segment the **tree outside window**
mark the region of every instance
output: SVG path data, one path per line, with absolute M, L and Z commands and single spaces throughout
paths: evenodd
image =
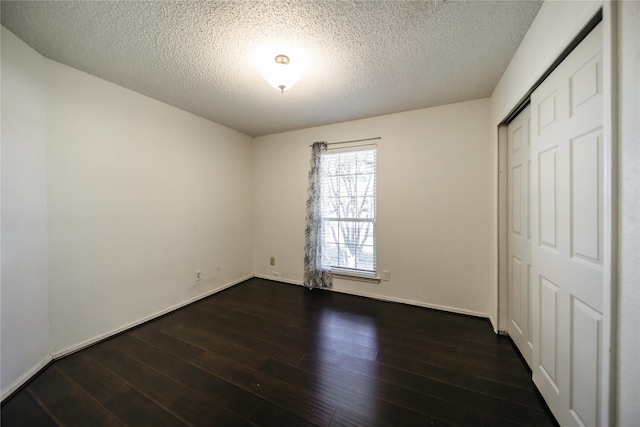
M 322 158 L 323 178 L 323 221 L 325 225 L 324 246 L 329 256 L 332 268 L 375 274 L 376 268 L 376 150 L 366 150 L 324 154 Z

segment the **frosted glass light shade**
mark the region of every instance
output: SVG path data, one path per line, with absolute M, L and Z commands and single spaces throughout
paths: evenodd
M 300 73 L 296 68 L 289 64 L 289 58 L 283 55 L 278 55 L 273 63 L 270 64 L 263 69 L 263 76 L 271 86 L 283 92 L 289 89 L 299 81 L 300 77 Z

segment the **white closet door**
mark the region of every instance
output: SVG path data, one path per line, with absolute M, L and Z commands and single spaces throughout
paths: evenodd
M 508 239 L 508 333 L 531 368 L 532 360 L 531 314 L 531 240 L 529 183 L 531 173 L 530 150 L 530 107 L 526 107 L 508 126 Z
M 533 310 L 532 315 L 533 337 L 533 380 L 562 426 L 599 426 L 599 410 L 604 405 L 599 377 L 603 369 L 602 356 L 607 346 L 603 345 L 602 323 L 604 280 L 603 269 L 603 128 L 602 64 L 602 23 L 587 36 L 531 96 L 531 138 L 532 264 Z

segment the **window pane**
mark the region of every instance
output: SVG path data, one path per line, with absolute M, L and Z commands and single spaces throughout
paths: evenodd
M 333 175 L 329 175 L 328 178 L 329 185 L 327 189 L 327 194 L 328 196 L 332 196 L 334 197 L 339 196 L 340 190 L 341 178 L 337 176 Z
M 341 198 L 333 199 L 334 203 L 338 203 L 339 207 L 338 211 L 340 218 L 348 218 L 353 217 L 355 210 L 355 202 L 354 198 L 350 197 L 339 197 Z
M 326 252 L 326 254 L 329 260 L 330 265 L 334 266 L 335 265 L 339 265 L 340 260 L 339 259 L 339 247 L 338 245 L 333 243 L 328 243 L 330 244 L 326 244 L 323 248 Z
M 355 175 L 343 175 L 338 178 L 339 182 L 338 191 L 340 196 L 348 196 L 355 195 L 357 190 L 356 184 Z
M 339 243 L 339 228 L 337 222 L 329 221 L 325 221 L 325 228 L 324 232 L 325 234 L 324 239 L 325 237 L 325 242 L 329 244 L 334 243 Z
M 323 218 L 334 219 L 325 222 L 325 248 L 334 267 L 375 272 L 376 267 L 375 254 L 376 178 L 376 150 L 358 152 L 334 153 L 323 155 L 322 166 L 326 177 L 321 185 L 323 196 L 323 205 L 322 212 Z
M 363 234 L 360 241 L 361 245 L 366 246 L 373 247 L 374 245 L 373 224 L 369 224 L 369 226 L 366 233 Z
M 354 161 L 355 157 L 351 155 L 342 155 L 339 157 L 338 170 L 338 174 L 351 174 L 355 173 L 356 169 L 356 165 Z
M 356 268 L 363 270 L 375 270 L 374 264 L 374 260 L 373 249 L 372 247 L 364 247 L 360 256 L 358 259 L 358 264 Z
M 369 152 L 363 152 L 358 155 L 359 159 L 357 167 L 357 171 L 360 173 L 367 173 L 371 174 L 375 173 L 375 154 L 374 150 Z
M 357 175 L 357 194 L 360 196 L 373 196 L 375 192 L 375 181 L 373 175 L 364 175 L 360 174 L 362 175 Z
M 361 198 L 357 199 L 358 209 L 358 218 L 375 218 L 375 199 L 371 197 Z
M 357 244 L 358 238 L 358 224 L 353 222 L 342 222 L 341 225 L 341 231 L 344 238 L 344 242 L 348 245 L 348 249 L 350 252 L 355 254 L 355 249 Z

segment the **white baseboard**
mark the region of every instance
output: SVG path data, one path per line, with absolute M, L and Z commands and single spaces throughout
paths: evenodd
M 255 274 L 254 277 L 274 281 L 290 284 L 302 286 L 303 282 L 298 280 L 294 280 L 281 277 L 278 277 L 261 274 Z
M 497 323 L 493 316 L 490 313 L 488 317 L 489 318 L 489 322 L 490 321 L 494 331 L 494 333 L 498 334 L 499 333 Z
M 170 307 L 157 312 L 133 322 L 90 339 L 57 352 L 53 354 L 53 360 L 59 359 L 66 356 L 81 350 L 120 333 L 178 309 L 226 289 L 244 281 L 251 279 L 254 275 L 249 275 L 226 284 Z
M 26 383 L 33 377 L 37 374 L 50 363 L 54 359 L 49 355 L 44 358 L 7 388 L 2 390 L 1 399 L 2 401 L 16 391 Z
M 51 362 L 81 350 L 115 335 L 156 318 L 214 294 L 254 277 L 253 275 L 249 275 L 226 284 L 168 308 L 167 308 L 128 324 L 64 349 L 47 356 L 40 362 L 17 380 L 10 386 L 6 389 L 2 390 L 1 400 L 3 400 L 25 384 Z
M 483 318 L 488 318 L 491 316 L 487 313 L 484 313 L 441 305 L 434 304 L 418 301 L 392 297 L 375 294 L 371 294 L 364 292 L 357 292 L 332 288 L 333 289 L 326 289 L 331 291 L 374 299 L 384 301 L 394 302 L 438 310 L 448 312 Z
M 385 301 L 395 302 L 432 309 L 483 318 L 491 319 L 490 314 L 446 306 L 399 298 L 391 297 L 363 292 L 357 292 L 333 288 L 323 289 L 325 290 L 347 294 Z M 302 281 L 288 279 L 281 277 L 276 277 L 267 275 L 257 274 L 254 277 L 285 283 L 303 286 Z M 494 323 L 492 320 L 492 326 Z

